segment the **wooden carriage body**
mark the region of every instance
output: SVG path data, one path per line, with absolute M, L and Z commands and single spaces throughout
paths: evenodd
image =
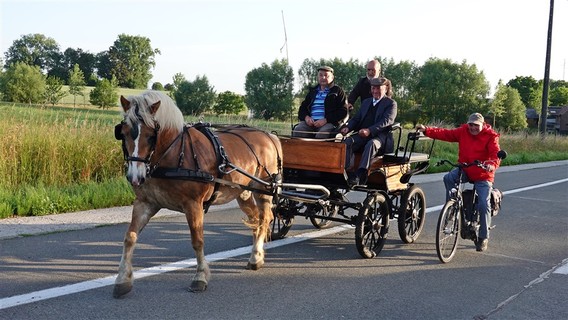
M 345 168 L 346 160 L 346 144 L 339 142 L 300 138 L 280 137 L 283 150 L 284 182 L 320 184 L 334 188 L 349 188 L 347 181 L 348 174 L 352 172 L 355 168 Z M 408 188 L 409 179 L 411 175 L 417 173 L 416 167 L 422 171 L 426 169 L 431 154 L 417 153 L 410 150 L 402 152 L 399 139 L 395 152 L 374 158 L 371 165 L 367 184 L 368 188 L 390 191 L 404 190 Z M 361 154 L 355 152 L 353 164 L 359 164 Z M 408 142 L 414 140 L 408 139 L 406 149 L 408 149 Z M 414 143 L 410 146 L 414 150 Z M 412 164 L 419 164 L 417 167 Z
M 292 183 L 303 183 L 318 184 L 338 188 L 349 188 L 347 181 L 347 176 L 354 168 L 345 168 L 346 154 L 346 147 L 344 143 L 311 139 L 281 138 L 284 169 L 284 181 Z M 373 159 L 369 172 L 368 187 L 388 191 L 408 189 L 408 182 L 400 182 L 401 177 L 410 170 L 410 163 L 385 162 L 383 155 Z M 361 154 L 356 153 L 353 163 L 357 164 L 361 158 Z

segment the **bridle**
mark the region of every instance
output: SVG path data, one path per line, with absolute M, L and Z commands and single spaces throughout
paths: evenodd
M 128 166 L 128 162 L 141 162 L 145 164 L 147 174 L 150 174 L 151 170 L 150 165 L 150 160 L 154 153 L 156 147 L 157 137 L 160 127 L 158 123 L 154 120 L 155 125 L 154 128 L 154 135 L 150 139 L 150 152 L 145 158 L 137 157 L 129 155 L 126 146 L 126 141 L 125 137 L 122 133 L 122 127 L 126 124 L 126 120 L 122 120 L 120 123 L 115 126 L 115 138 L 122 141 L 122 149 L 123 151 L 125 170 Z M 130 130 L 130 135 L 134 141 L 140 134 L 138 126 L 132 126 Z M 138 110 L 138 106 L 136 104 L 135 108 L 135 112 L 138 123 L 144 123 L 144 121 Z

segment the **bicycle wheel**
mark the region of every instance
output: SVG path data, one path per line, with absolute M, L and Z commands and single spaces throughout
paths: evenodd
M 451 261 L 456 252 L 458 242 L 460 227 L 460 211 L 459 204 L 454 200 L 449 200 L 442 209 L 439 216 L 436 232 L 436 249 L 438 257 L 442 263 L 446 263 Z
M 389 222 L 389 210 L 385 196 L 379 193 L 368 195 L 363 204 L 356 219 L 355 238 L 357 250 L 363 258 L 372 258 L 379 254 L 383 247 L 387 237 Z
M 423 191 L 415 185 L 413 185 L 403 193 L 400 208 L 398 214 L 398 229 L 401 240 L 405 243 L 413 243 L 419 236 L 424 226 L 426 209 L 425 196 Z

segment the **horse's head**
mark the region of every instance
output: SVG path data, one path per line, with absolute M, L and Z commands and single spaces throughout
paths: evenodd
M 144 182 L 150 170 L 150 160 L 155 150 L 159 126 L 154 117 L 160 106 L 161 101 L 159 100 L 150 104 L 144 99 L 133 97 L 129 100 L 121 96 L 120 100 L 124 113 L 124 120 L 115 127 L 115 136 L 117 140 L 122 140 L 122 148 L 124 154 L 127 180 L 134 186 L 138 186 Z
M 115 135 L 118 140 L 122 140 L 122 145 L 125 161 L 127 179 L 134 186 L 138 186 L 146 180 L 151 170 L 158 163 L 149 163 L 156 158 L 161 158 L 165 143 L 171 143 L 170 138 L 182 132 L 184 124 L 183 115 L 171 97 L 160 91 L 149 90 L 139 95 L 126 98 L 122 96 L 120 100 L 122 105 L 124 120 L 115 127 Z

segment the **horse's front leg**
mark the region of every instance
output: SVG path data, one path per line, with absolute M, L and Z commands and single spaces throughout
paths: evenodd
M 113 293 L 113 298 L 118 298 L 130 292 L 132 288 L 132 258 L 136 242 L 140 233 L 152 216 L 154 216 L 159 209 L 154 208 L 147 204 L 136 200 L 133 207 L 131 222 L 126 232 L 124 239 L 123 251 L 117 278 L 116 277 Z
M 196 273 L 193 278 L 190 286 L 189 291 L 194 292 L 202 292 L 206 290 L 210 277 L 210 272 L 207 261 L 206 262 L 204 251 L 204 240 L 203 217 L 204 213 L 202 203 L 198 202 L 191 202 L 190 204 L 186 205 L 184 210 L 190 231 L 192 246 L 194 250 L 197 264 L 196 269 Z

